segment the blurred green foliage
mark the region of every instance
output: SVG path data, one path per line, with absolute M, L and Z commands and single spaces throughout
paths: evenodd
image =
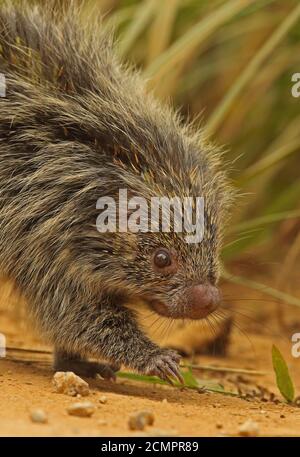
M 214 141 L 225 146 L 228 151 L 226 157 L 234 184 L 243 196 L 239 199 L 233 214 L 235 225 L 230 228 L 229 241 L 239 239 L 233 243 L 229 242 L 224 251 L 224 259 L 233 259 L 250 249 L 261 247 L 273 250 L 278 225 L 291 218 L 296 225 L 300 215 L 300 99 L 291 97 L 292 74 L 300 71 L 300 5 L 298 0 L 262 0 L 258 1 L 242 0 L 99 0 L 96 5 L 103 9 L 107 21 L 114 26 L 118 41 L 118 48 L 122 57 L 134 63 L 147 78 L 149 87 L 163 100 L 171 101 L 189 119 L 198 119 L 199 124 Z

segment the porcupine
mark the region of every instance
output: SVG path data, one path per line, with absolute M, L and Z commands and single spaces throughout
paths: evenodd
M 0 101 L 0 269 L 13 280 L 28 302 L 30 316 L 36 321 L 41 333 L 55 348 L 54 366 L 56 370 L 70 370 L 82 375 L 102 375 L 110 378 L 121 364 L 141 373 L 155 375 L 168 380 L 181 379 L 178 354 L 170 349 L 161 348 L 148 337 L 136 319 L 136 314 L 128 304 L 142 301 L 155 313 L 175 319 L 202 319 L 215 310 L 221 299 L 217 285 L 219 274 L 219 254 L 226 210 L 229 199 L 228 182 L 220 164 L 220 153 L 205 141 L 201 132 L 187 123 L 169 106 L 162 106 L 147 90 L 138 72 L 121 63 L 114 50 L 112 34 L 104 31 L 98 16 L 89 17 L 89 28 L 81 23 L 78 4 L 61 14 L 49 6 L 29 6 L 28 2 L 19 2 L 17 7 L 6 1 L 0 10 L 0 70 L 6 78 L 6 94 Z M 127 189 L 129 195 L 142 196 L 148 200 L 152 196 L 202 196 L 204 200 L 205 229 L 202 243 L 186 243 L 185 234 L 174 231 L 98 233 L 95 223 L 99 212 L 96 208 L 96 199 L 104 195 L 116 198 L 120 189 Z M 88 357 L 96 358 L 99 362 L 87 361 Z

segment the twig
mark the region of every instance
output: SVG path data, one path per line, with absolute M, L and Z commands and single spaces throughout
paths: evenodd
M 6 346 L 6 350 L 8 351 L 17 352 L 37 353 L 38 354 L 47 354 L 51 355 L 52 353 L 51 351 L 43 350 L 34 349 L 26 348 L 21 348 L 9 346 Z
M 254 370 L 243 369 L 226 367 L 220 367 L 207 365 L 189 364 L 180 364 L 181 367 L 183 367 L 195 369 L 220 372 L 224 372 L 235 373 L 253 375 L 262 376 L 267 374 L 267 372 L 260 371 Z

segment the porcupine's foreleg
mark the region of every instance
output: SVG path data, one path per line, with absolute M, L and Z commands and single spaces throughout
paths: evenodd
M 112 296 L 104 298 L 100 307 L 87 306 L 83 305 L 80 309 L 73 307 L 76 311 L 73 320 L 68 312 L 67 337 L 63 328 L 56 328 L 56 352 L 54 366 L 56 370 L 71 371 L 87 376 L 93 376 L 98 373 L 105 378 L 114 378 L 114 373 L 122 364 L 143 374 L 158 376 L 163 379 L 168 380 L 176 378 L 182 381 L 178 366 L 179 356 L 173 351 L 160 348 L 149 339 L 138 327 L 132 312 L 122 306 L 114 304 Z M 89 354 L 94 357 L 103 358 L 112 365 L 99 364 L 95 362 L 88 362 L 84 357 Z M 63 343 L 62 348 L 59 343 L 60 338 Z M 59 337 L 62 331 L 64 336 Z

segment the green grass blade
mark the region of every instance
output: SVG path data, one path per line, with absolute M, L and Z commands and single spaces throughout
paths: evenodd
M 118 51 L 121 56 L 126 56 L 135 43 L 137 39 L 142 33 L 145 29 L 149 22 L 153 16 L 155 9 L 156 4 L 156 0 L 147 0 L 140 5 L 133 16 L 132 20 L 121 38 L 118 47 Z
M 217 393 L 230 396 L 238 397 L 240 395 L 238 393 L 224 390 L 224 389 L 221 385 L 210 382 L 212 381 L 201 380 L 199 383 L 198 381 L 191 372 L 190 370 L 181 372 L 185 382 L 184 387 L 194 390 L 199 390 L 203 389 L 209 392 Z M 146 382 L 154 384 L 158 384 L 170 386 L 170 384 L 162 380 L 155 376 L 151 376 L 141 375 L 133 373 L 120 371 L 115 374 L 119 378 L 142 382 Z M 182 388 L 183 386 L 178 382 L 174 381 L 173 387 Z
M 222 276 L 223 278 L 232 283 L 240 285 L 262 292 L 275 298 L 290 305 L 300 307 L 300 299 L 291 295 L 256 281 L 246 278 L 239 276 L 232 275 L 223 269 Z
M 272 347 L 272 359 L 273 367 L 275 372 L 277 385 L 282 395 L 288 402 L 293 402 L 295 393 L 294 391 L 294 387 L 288 368 L 287 364 L 278 348 L 274 344 Z
M 130 5 L 117 10 L 110 15 L 109 15 L 105 21 L 105 23 L 108 27 L 108 29 L 112 29 L 114 30 L 119 28 L 122 24 L 131 19 L 134 14 L 135 10 L 135 9 L 134 5 Z
M 168 2 L 162 2 L 158 1 L 155 20 L 153 22 L 149 31 L 148 50 L 147 59 L 148 65 L 158 56 L 163 53 L 169 44 L 169 41 L 171 37 L 174 22 L 179 5 L 179 0 L 168 0 Z
M 255 218 L 249 220 L 235 225 L 229 231 L 229 233 L 234 233 L 243 232 L 251 229 L 258 228 L 267 224 L 270 224 L 284 220 L 300 217 L 300 209 L 298 210 L 294 210 L 281 212 Z
M 285 144 L 280 147 L 272 153 L 266 156 L 262 155 L 262 159 L 246 169 L 246 170 L 237 181 L 237 185 L 241 186 L 245 184 L 249 180 L 254 178 L 265 171 L 273 167 L 279 162 L 283 160 L 293 153 L 299 151 L 300 145 L 300 138 L 298 138 Z
M 220 125 L 238 97 L 247 84 L 252 81 L 261 66 L 289 31 L 297 22 L 300 18 L 300 4 L 298 4 L 289 14 L 286 18 L 274 32 L 271 36 L 254 56 L 239 76 L 232 86 L 230 90 L 226 93 L 224 97 L 209 119 L 205 129 L 206 134 L 210 135 L 215 132 Z
M 145 71 L 144 74 L 147 79 L 155 77 L 156 80 L 161 78 L 173 70 L 177 63 L 178 63 L 188 55 L 215 31 L 219 27 L 237 14 L 251 3 L 249 0 L 232 0 L 227 2 L 207 16 L 193 27 L 176 41 L 167 50 L 151 63 Z

